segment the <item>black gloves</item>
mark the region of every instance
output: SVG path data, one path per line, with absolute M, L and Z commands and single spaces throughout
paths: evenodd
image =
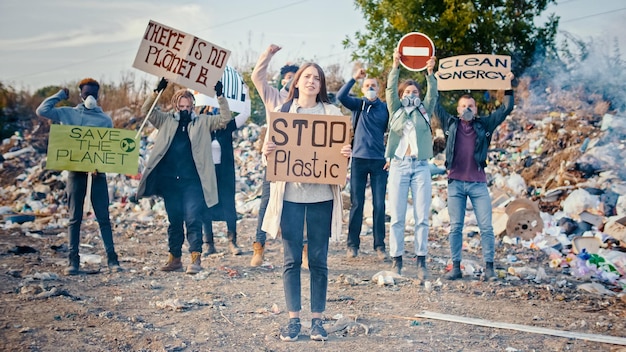
M 223 95 L 223 85 L 221 81 L 218 81 L 215 86 L 214 88 L 216 93 L 216 96 L 219 97 Z
M 157 86 L 157 88 L 153 91 L 157 93 L 158 93 L 162 91 L 167 88 L 168 82 L 163 76 Z

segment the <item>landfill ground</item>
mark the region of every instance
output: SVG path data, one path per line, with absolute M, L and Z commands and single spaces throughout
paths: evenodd
M 268 241 L 264 266 L 254 268 L 249 266 L 256 219 L 244 218 L 239 221 L 239 243 L 245 253 L 235 257 L 228 252 L 223 223 L 215 223 L 218 254 L 202 259 L 203 272 L 194 276 L 179 272 L 165 273 L 157 269 L 166 261 L 167 249 L 165 220 L 158 218 L 151 223 L 115 222 L 115 244 L 125 272 L 109 273 L 104 264 L 83 264 L 84 273 L 77 276 L 62 276 L 68 251 L 63 230 L 24 232 L 18 227 L 0 232 L 0 351 L 398 351 L 626 351 L 626 346 L 608 342 L 612 338 L 626 339 L 626 300 L 623 295 L 601 295 L 578 289 L 581 283 L 568 274 L 548 267 L 546 255 L 541 251 L 498 243 L 496 267 L 504 277 L 495 282 L 483 282 L 473 277 L 451 282 L 442 279 L 449 254 L 446 233 L 431 232 L 429 263 L 432 277 L 426 285 L 416 279 L 415 257 L 405 251 L 404 278 L 388 285 L 380 285 L 372 279 L 377 272 L 390 269 L 390 262 L 381 262 L 372 250 L 372 236 L 364 234 L 358 258 L 346 259 L 345 241 L 331 243 L 329 257 L 329 283 L 324 325 L 329 332 L 328 342 L 309 340 L 310 315 L 307 270 L 303 270 L 303 329 L 297 342 L 281 342 L 278 329 L 287 322 L 282 283 L 282 254 L 279 240 Z M 500 260 L 511 254 L 530 267 L 544 267 L 548 278 L 539 283 L 505 274 L 508 264 Z M 83 224 L 81 255 L 93 262 L 104 252 L 95 222 L 88 218 Z M 415 317 L 422 312 L 445 314 L 455 318 L 440 320 Z M 464 259 L 480 261 L 480 253 L 472 248 L 464 252 Z M 185 245 L 184 264 L 190 263 Z M 479 325 L 469 324 L 470 319 L 480 319 Z

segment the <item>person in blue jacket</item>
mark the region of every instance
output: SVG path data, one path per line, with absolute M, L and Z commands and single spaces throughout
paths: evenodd
M 353 258 L 357 256 L 360 245 L 360 236 L 363 218 L 366 185 L 369 177 L 373 200 L 373 246 L 380 259 L 386 259 L 385 238 L 385 198 L 388 173 L 388 168 L 385 157 L 385 135 L 389 119 L 387 105 L 378 98 L 379 90 L 379 85 L 376 78 L 366 78 L 366 73 L 364 69 L 358 69 L 350 80 L 338 91 L 337 98 L 344 106 L 352 111 L 352 128 L 354 134 L 350 175 L 350 187 L 351 205 L 348 229 L 347 250 L 347 258 Z M 358 79 L 364 79 L 361 89 L 364 97 L 358 98 L 350 96 L 350 91 Z
M 54 122 L 67 125 L 113 128 L 113 120 L 97 105 L 97 101 L 100 87 L 98 82 L 91 78 L 85 78 L 79 82 L 80 96 L 83 102 L 75 107 L 54 107 L 59 102 L 69 98 L 69 88 L 63 88 L 53 95 L 44 100 L 36 110 L 37 116 L 49 119 Z M 79 254 L 80 232 L 88 183 L 88 172 L 69 171 L 67 186 L 68 205 L 70 219 L 68 228 L 69 242 L 69 263 L 64 271 L 64 275 L 77 275 L 79 271 L 80 258 Z M 92 174 L 91 194 L 91 201 L 96 217 L 107 256 L 107 262 L 110 272 L 122 272 L 114 246 L 112 230 L 109 213 L 109 199 L 106 175 L 95 170 Z

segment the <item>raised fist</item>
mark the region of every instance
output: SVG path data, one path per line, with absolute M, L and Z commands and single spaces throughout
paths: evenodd
M 153 91 L 157 93 L 158 93 L 166 89 L 168 84 L 168 82 L 163 76 L 157 86 L 157 88 Z
M 221 81 L 218 81 L 215 86 L 214 88 L 216 93 L 216 96 L 219 97 L 223 95 L 223 85 Z

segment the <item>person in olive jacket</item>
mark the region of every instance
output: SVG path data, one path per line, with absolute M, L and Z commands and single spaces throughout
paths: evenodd
M 195 100 L 193 94 L 188 89 L 182 89 L 175 92 L 172 98 L 173 111 L 165 112 L 155 109 L 146 117 L 159 131 L 138 188 L 137 194 L 138 198 L 156 195 L 163 197 L 169 221 L 168 233 L 169 257 L 166 265 L 160 269 L 164 271 L 176 271 L 182 269 L 182 247 L 185 237 L 185 225 L 191 260 L 186 272 L 191 275 L 201 271 L 202 235 L 202 220 L 206 208 L 215 205 L 218 201 L 218 192 L 214 165 L 211 153 L 211 131 L 224 128 L 232 116 L 227 102 L 223 95 L 222 83 L 218 81 L 215 87 L 220 109 L 220 115 L 197 115 L 194 110 Z M 141 110 L 144 115 L 148 112 L 159 92 L 167 87 L 167 81 L 162 78 L 155 92 L 144 103 Z

